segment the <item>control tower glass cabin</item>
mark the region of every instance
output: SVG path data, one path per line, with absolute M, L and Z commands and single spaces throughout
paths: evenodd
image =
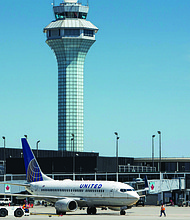
M 84 63 L 87 52 L 95 41 L 95 34 L 99 29 L 90 22 L 86 20 L 89 8 L 88 6 L 84 6 L 77 2 L 77 0 L 64 0 L 66 1 L 58 6 L 53 6 L 54 15 L 56 20 L 51 22 L 44 30 L 47 36 L 46 42 L 54 52 L 58 63 L 58 150 L 63 151 L 73 151 L 73 145 L 74 147 L 74 151 L 83 151 L 83 75 Z M 74 134 L 74 139 L 72 135 L 72 134 Z

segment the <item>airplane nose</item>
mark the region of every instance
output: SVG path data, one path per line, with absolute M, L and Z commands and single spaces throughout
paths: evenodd
M 134 203 L 136 203 L 140 198 L 140 197 L 136 192 L 134 196 L 133 195 L 134 199 Z
M 139 201 L 140 197 L 138 194 L 139 193 L 136 193 L 136 197 Z
M 136 204 L 136 203 L 140 198 L 140 197 L 137 192 L 133 192 L 135 191 L 128 193 L 128 199 L 130 199 L 131 205 Z

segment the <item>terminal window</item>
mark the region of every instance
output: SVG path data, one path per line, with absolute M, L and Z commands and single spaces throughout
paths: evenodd
M 64 36 L 74 37 L 79 36 L 80 36 L 80 29 L 65 29 L 64 32 Z

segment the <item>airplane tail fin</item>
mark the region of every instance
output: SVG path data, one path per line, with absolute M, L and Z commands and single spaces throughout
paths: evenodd
M 21 138 L 22 145 L 24 158 L 25 168 L 26 172 L 26 176 L 27 182 L 35 182 L 39 181 L 52 180 L 52 179 L 44 174 L 43 173 L 40 168 L 36 159 L 26 139 L 27 138 Z
M 149 188 L 148 182 L 147 175 L 145 175 L 145 188 Z
M 145 184 L 145 188 L 144 189 L 136 190 L 137 193 L 142 192 L 150 191 L 149 190 L 149 188 L 147 176 L 146 174 L 144 180 Z M 140 196 L 143 197 L 144 197 L 144 195 Z

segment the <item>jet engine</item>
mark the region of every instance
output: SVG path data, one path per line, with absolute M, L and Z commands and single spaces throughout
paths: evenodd
M 56 202 L 55 204 L 55 208 L 57 212 L 73 212 L 77 210 L 78 206 L 77 202 L 74 200 L 67 198 L 63 199 L 62 199 Z

